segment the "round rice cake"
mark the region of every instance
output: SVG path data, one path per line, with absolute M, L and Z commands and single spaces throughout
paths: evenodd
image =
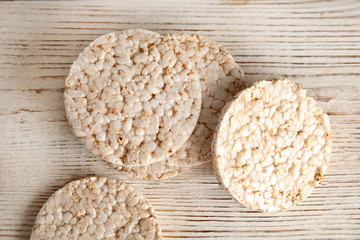
M 273 212 L 287 209 L 306 199 L 310 194 L 313 188 L 319 184 L 323 177 L 330 159 L 332 134 L 328 117 L 316 104 L 314 99 L 306 96 L 306 91 L 301 88 L 300 84 L 286 80 L 270 79 L 266 81 L 260 81 L 237 95 L 235 99 L 227 104 L 223 111 L 213 140 L 214 162 L 214 168 L 218 179 L 229 192 L 233 198 L 248 208 L 263 212 Z
M 115 179 L 100 177 L 92 177 L 78 180 L 71 182 L 55 192 L 42 207 L 36 218 L 32 233 L 30 239 L 119 239 L 161 239 L 161 231 L 153 209 L 145 197 L 133 188 Z
M 175 177 L 191 168 L 192 166 L 201 164 L 212 160 L 211 149 L 211 142 L 214 131 L 217 124 L 219 115 L 223 106 L 238 92 L 246 87 L 246 80 L 243 72 L 239 65 L 235 63 L 233 58 L 222 45 L 214 41 L 195 34 L 191 35 L 180 33 L 166 35 L 167 41 L 173 41 L 175 45 L 179 45 L 187 52 L 191 53 L 190 59 L 199 75 L 202 91 L 202 107 L 198 123 L 193 133 L 182 148 L 162 162 L 139 167 L 122 166 L 116 167 L 120 171 L 125 173 L 133 177 L 148 180 L 154 180 L 165 179 Z
M 117 166 L 126 165 L 135 166 L 153 163 L 163 160 L 181 147 L 190 136 L 196 125 L 201 110 L 201 88 L 198 75 L 192 65 L 187 52 L 183 50 L 158 34 L 150 31 L 137 29 L 110 33 L 98 38 L 87 47 L 73 64 L 66 80 L 65 104 L 68 121 L 78 139 L 95 155 Z

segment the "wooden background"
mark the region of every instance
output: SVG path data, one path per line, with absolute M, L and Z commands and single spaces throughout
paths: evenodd
M 90 175 L 115 176 L 141 190 L 157 210 L 165 239 L 360 239 L 360 1 L 334 1 L 288 0 L 274 1 L 256 0 L 234 1 L 230 0 L 128 1 L 101 2 L 0 2 L 0 239 L 28 239 L 36 215 L 42 205 L 53 192 L 69 181 Z M 308 200 L 289 211 L 271 214 L 257 213 L 249 210 L 232 200 L 227 192 L 220 187 L 209 164 L 199 166 L 175 179 L 158 182 L 149 182 L 129 179 L 119 174 L 104 162 L 93 157 L 79 143 L 71 131 L 65 117 L 63 101 L 64 80 L 74 59 L 90 41 L 103 34 L 125 28 L 145 28 L 163 33 L 178 32 L 196 33 L 215 39 L 228 48 L 238 63 L 242 66 L 250 81 L 265 79 L 270 76 L 285 77 L 301 83 L 330 116 L 334 135 L 332 160 L 322 184 L 316 189 Z

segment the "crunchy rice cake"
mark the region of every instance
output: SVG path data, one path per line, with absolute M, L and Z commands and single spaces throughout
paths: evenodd
M 239 91 L 246 87 L 246 82 L 244 74 L 242 70 L 235 62 L 233 58 L 224 47 L 214 41 L 195 34 L 193 35 L 179 33 L 166 35 L 165 38 L 175 42 L 174 44 L 179 44 L 184 50 L 192 53 L 191 61 L 198 71 L 202 90 L 202 107 L 198 123 L 192 135 L 182 148 L 162 162 L 158 162 L 154 164 L 139 167 L 119 166 L 117 169 L 130 175 L 136 178 L 151 180 L 165 179 L 174 177 L 196 165 L 210 161 L 212 159 L 211 150 L 211 142 L 214 130 L 217 124 L 219 114 L 223 106 Z
M 113 32 L 99 37 L 84 50 L 73 64 L 66 80 L 65 103 L 67 117 L 75 135 L 93 154 L 117 166 L 127 165 L 136 166 L 154 163 L 163 160 L 179 149 L 191 135 L 199 117 L 201 106 L 201 88 L 198 76 L 190 59 L 189 52 L 185 51 L 173 41 L 150 31 L 138 29 L 131 29 L 118 32 Z
M 331 136 L 330 122 L 327 115 L 317 106 L 314 99 L 306 96 L 306 91 L 301 88 L 300 84 L 286 80 L 270 79 L 266 81 L 260 81 L 249 88 L 240 92 L 235 99 L 228 103 L 223 110 L 213 141 L 214 161 L 214 168 L 218 179 L 229 192 L 233 198 L 248 208 L 263 212 L 273 212 L 287 209 L 306 199 L 310 194 L 314 187 L 318 185 L 323 177 L 330 158 L 331 148 Z
M 159 226 L 153 209 L 145 197 L 133 188 L 115 179 L 100 177 L 92 177 L 78 180 L 71 182 L 54 193 L 43 206 L 37 215 L 30 240 L 41 239 L 117 239 L 161 239 L 161 231 Z

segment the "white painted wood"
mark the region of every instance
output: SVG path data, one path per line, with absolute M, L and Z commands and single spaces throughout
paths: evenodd
M 142 191 L 157 210 L 165 239 L 360 239 L 360 1 L 336 1 L 284 0 L 276 1 L 254 0 L 199 0 L 133 1 L 88 2 L 0 2 L 0 225 L 0 239 L 28 239 L 36 214 L 42 205 L 53 192 L 71 180 L 90 175 L 113 176 L 121 179 Z M 301 83 L 331 117 L 334 139 L 332 160 L 323 182 L 306 201 L 289 211 L 271 214 L 256 213 L 241 206 L 231 199 L 228 193 L 219 186 L 209 163 L 199 166 L 175 179 L 158 182 L 131 180 L 119 174 L 103 161 L 96 159 L 81 146 L 72 133 L 65 118 L 62 93 L 64 88 L 64 81 L 71 63 L 90 41 L 107 32 L 126 28 L 145 28 L 163 33 L 178 32 L 196 33 L 215 39 L 227 47 L 244 70 L 251 82 L 272 76 L 285 77 Z

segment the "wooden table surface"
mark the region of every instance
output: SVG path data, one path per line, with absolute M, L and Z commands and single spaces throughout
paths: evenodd
M 28 239 L 36 215 L 42 205 L 54 191 L 70 181 L 90 175 L 111 176 L 121 179 L 142 191 L 157 211 L 165 239 L 360 239 L 360 1 L 338 1 L 284 0 L 276 1 L 254 0 L 235 1 L 231 0 L 125 1 L 107 2 L 0 2 L 0 239 Z M 334 135 L 332 160 L 322 183 L 305 202 L 286 212 L 267 214 L 254 212 L 236 203 L 218 183 L 209 164 L 202 165 L 174 179 L 158 182 L 133 180 L 121 175 L 104 162 L 95 158 L 84 149 L 72 133 L 65 117 L 63 100 L 64 82 L 71 64 L 84 47 L 97 37 L 108 32 L 127 28 L 145 28 L 163 33 L 178 32 L 197 33 L 216 40 L 225 46 L 241 66 L 251 82 L 272 76 L 285 77 L 301 83 L 330 116 Z

